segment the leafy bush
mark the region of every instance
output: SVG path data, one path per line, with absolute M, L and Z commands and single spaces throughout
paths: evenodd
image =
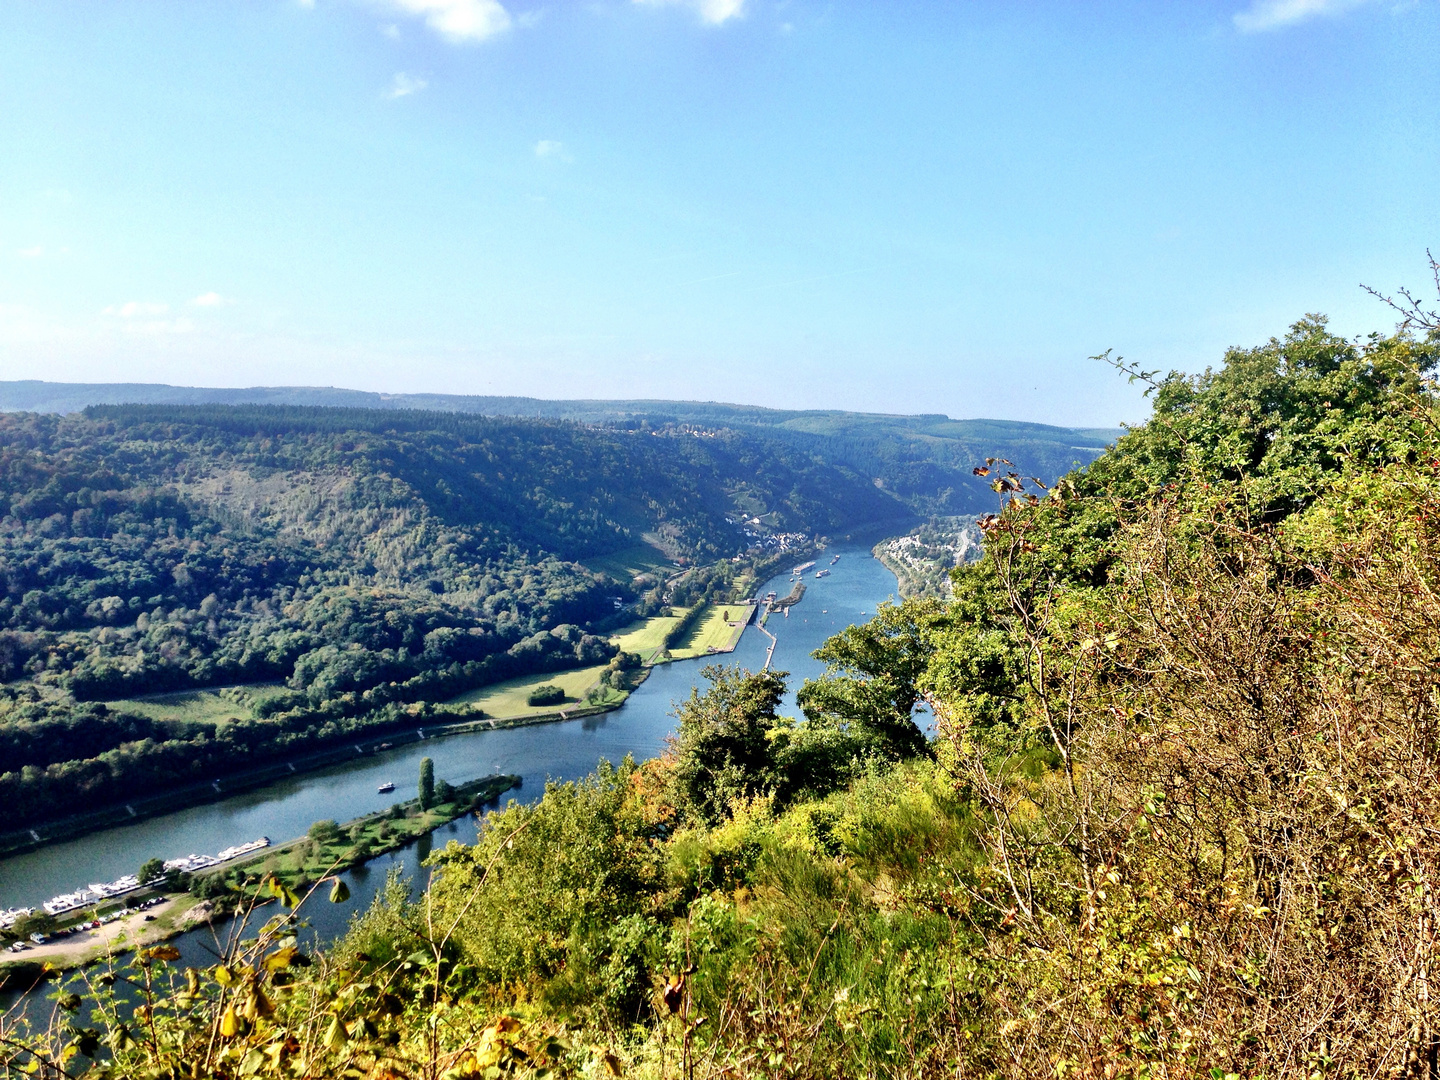
M 562 687 L 552 684 L 543 684 L 532 689 L 527 696 L 527 704 L 531 706 L 544 706 L 560 704 L 566 701 L 566 694 Z

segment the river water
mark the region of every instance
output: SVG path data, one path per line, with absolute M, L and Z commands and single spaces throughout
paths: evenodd
M 701 668 L 715 660 L 759 670 L 771 640 L 752 624 L 732 655 L 658 665 L 621 708 L 599 717 L 437 738 L 312 772 L 233 797 L 62 842 L 0 861 L 0 908 L 40 904 L 54 895 L 133 872 L 146 859 L 209 853 L 265 835 L 278 843 L 303 834 L 314 821 L 327 818 L 342 821 L 381 809 L 411 794 L 423 756 L 434 759 L 436 777 L 456 783 L 495 773 L 519 774 L 524 785 L 502 797 L 527 802 L 540 798 L 547 780 L 575 780 L 591 772 L 602 758 L 618 763 L 627 753 L 639 760 L 659 754 L 675 726 L 675 705 L 704 683 Z M 778 640 L 771 667 L 792 673 L 783 712 L 795 716 L 794 689 L 824 669 L 810 654 L 829 636 L 874 614 L 880 602 L 895 595 L 896 578 L 862 546 L 836 546 L 820 559 L 817 569 L 829 565 L 829 555 L 841 554 L 830 576 L 816 580 L 814 568 L 804 576 L 808 591 L 787 617 L 773 616 L 766 625 Z M 430 837 L 346 873 L 352 899 L 344 904 L 314 903 L 305 909 L 311 935 L 327 941 L 342 932 L 351 914 L 365 907 L 396 865 L 421 887 L 426 872 L 420 865 L 432 849 L 453 839 L 470 844 L 476 837 L 477 821 L 471 816 L 437 829 Z M 187 962 L 213 964 L 214 934 L 225 928 L 194 930 L 177 941 Z M 790 592 L 788 570 L 760 589 Z M 396 794 L 378 795 L 376 787 L 387 780 L 396 784 Z

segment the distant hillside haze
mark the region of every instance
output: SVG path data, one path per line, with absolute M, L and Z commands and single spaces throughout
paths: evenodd
M 276 405 L 381 410 L 411 410 L 574 421 L 581 424 L 635 430 L 685 426 L 753 433 L 868 479 L 917 515 L 978 513 L 994 509 L 995 498 L 987 483 L 974 477 L 971 470 L 986 457 L 1002 457 L 1014 462 L 1018 470 L 1050 480 L 1092 459 L 1121 434 L 1119 429 L 1068 428 L 1017 421 L 982 419 L 957 420 L 941 414 L 897 415 L 826 410 L 785 410 L 712 402 L 649 400 L 551 400 L 523 397 L 429 394 L 389 394 L 330 387 L 206 388 L 137 383 L 90 384 L 0 380 L 0 412 L 73 413 L 94 405 Z

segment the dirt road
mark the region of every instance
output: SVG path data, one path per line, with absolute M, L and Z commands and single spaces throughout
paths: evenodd
M 173 935 L 180 928 L 182 916 L 196 905 L 195 898 L 183 895 L 148 909 L 111 922 L 98 929 L 83 931 L 43 945 L 30 945 L 28 949 L 17 953 L 0 952 L 0 960 L 47 962 L 58 968 L 76 966 L 88 959 L 100 957 L 112 951 L 119 952 L 133 948 L 156 943 Z

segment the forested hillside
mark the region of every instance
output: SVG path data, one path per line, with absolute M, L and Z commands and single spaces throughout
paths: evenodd
M 1432 1076 L 1440 1055 L 1440 1011 L 1429 981 L 1440 954 L 1440 818 L 1434 798 L 1440 771 L 1440 431 L 1431 376 L 1440 357 L 1440 333 L 1345 341 L 1312 317 L 1257 349 L 1232 350 L 1218 370 L 1151 381 L 1154 416 L 1090 466 L 1044 487 L 1000 465 L 987 476 L 1008 505 L 984 524 L 985 558 L 953 570 L 954 600 L 912 599 L 836 636 L 819 653 L 830 674 L 801 688 L 802 718 L 777 715 L 784 673 L 712 668 L 710 690 L 682 704 L 678 744 L 659 761 L 623 764 L 491 816 L 476 847 L 453 844 L 433 858 L 436 880 L 418 901 L 397 880 L 330 953 L 302 957 L 281 918 L 200 978 L 115 1007 L 105 1029 L 33 1039 L 11 1062 L 39 1068 L 108 1037 L 119 1074 L 374 1076 L 1065 1077 Z M 149 986 L 166 955 L 144 957 L 135 984 Z M 258 887 L 295 902 L 278 884 L 231 881 L 241 898 Z M 930 738 L 915 723 L 922 703 L 937 723 Z
M 0 825 L 12 825 L 283 752 L 396 718 L 398 705 L 435 701 L 505 677 L 602 662 L 615 651 L 600 634 L 622 604 L 631 612 L 674 600 L 659 577 L 595 573 L 580 562 L 648 544 L 660 565 L 691 566 L 770 552 L 778 534 L 812 537 L 908 516 L 906 507 L 866 478 L 753 435 L 594 429 L 563 421 L 497 419 L 436 413 L 276 407 L 99 406 L 75 415 L 0 414 L 0 683 Z M 249 720 L 215 729 L 153 723 L 93 704 L 166 689 L 268 683 L 242 703 Z M 696 574 L 684 587 L 725 591 L 725 575 Z
M 1051 478 L 1089 461 L 1121 433 L 1113 429 L 1076 429 L 1004 420 L 956 420 L 936 414 L 906 416 L 829 410 L 784 410 L 710 402 L 647 400 L 569 400 L 429 394 L 383 394 L 324 387 L 189 388 L 154 384 L 70 384 L 33 381 L 0 382 L 0 409 L 51 412 L 74 412 L 99 403 L 320 405 L 382 409 L 417 409 L 575 421 L 632 430 L 684 427 L 750 433 L 870 477 L 921 516 L 975 513 L 990 509 L 990 491 L 971 472 L 974 462 L 989 456 L 1004 457 L 1028 473 Z

